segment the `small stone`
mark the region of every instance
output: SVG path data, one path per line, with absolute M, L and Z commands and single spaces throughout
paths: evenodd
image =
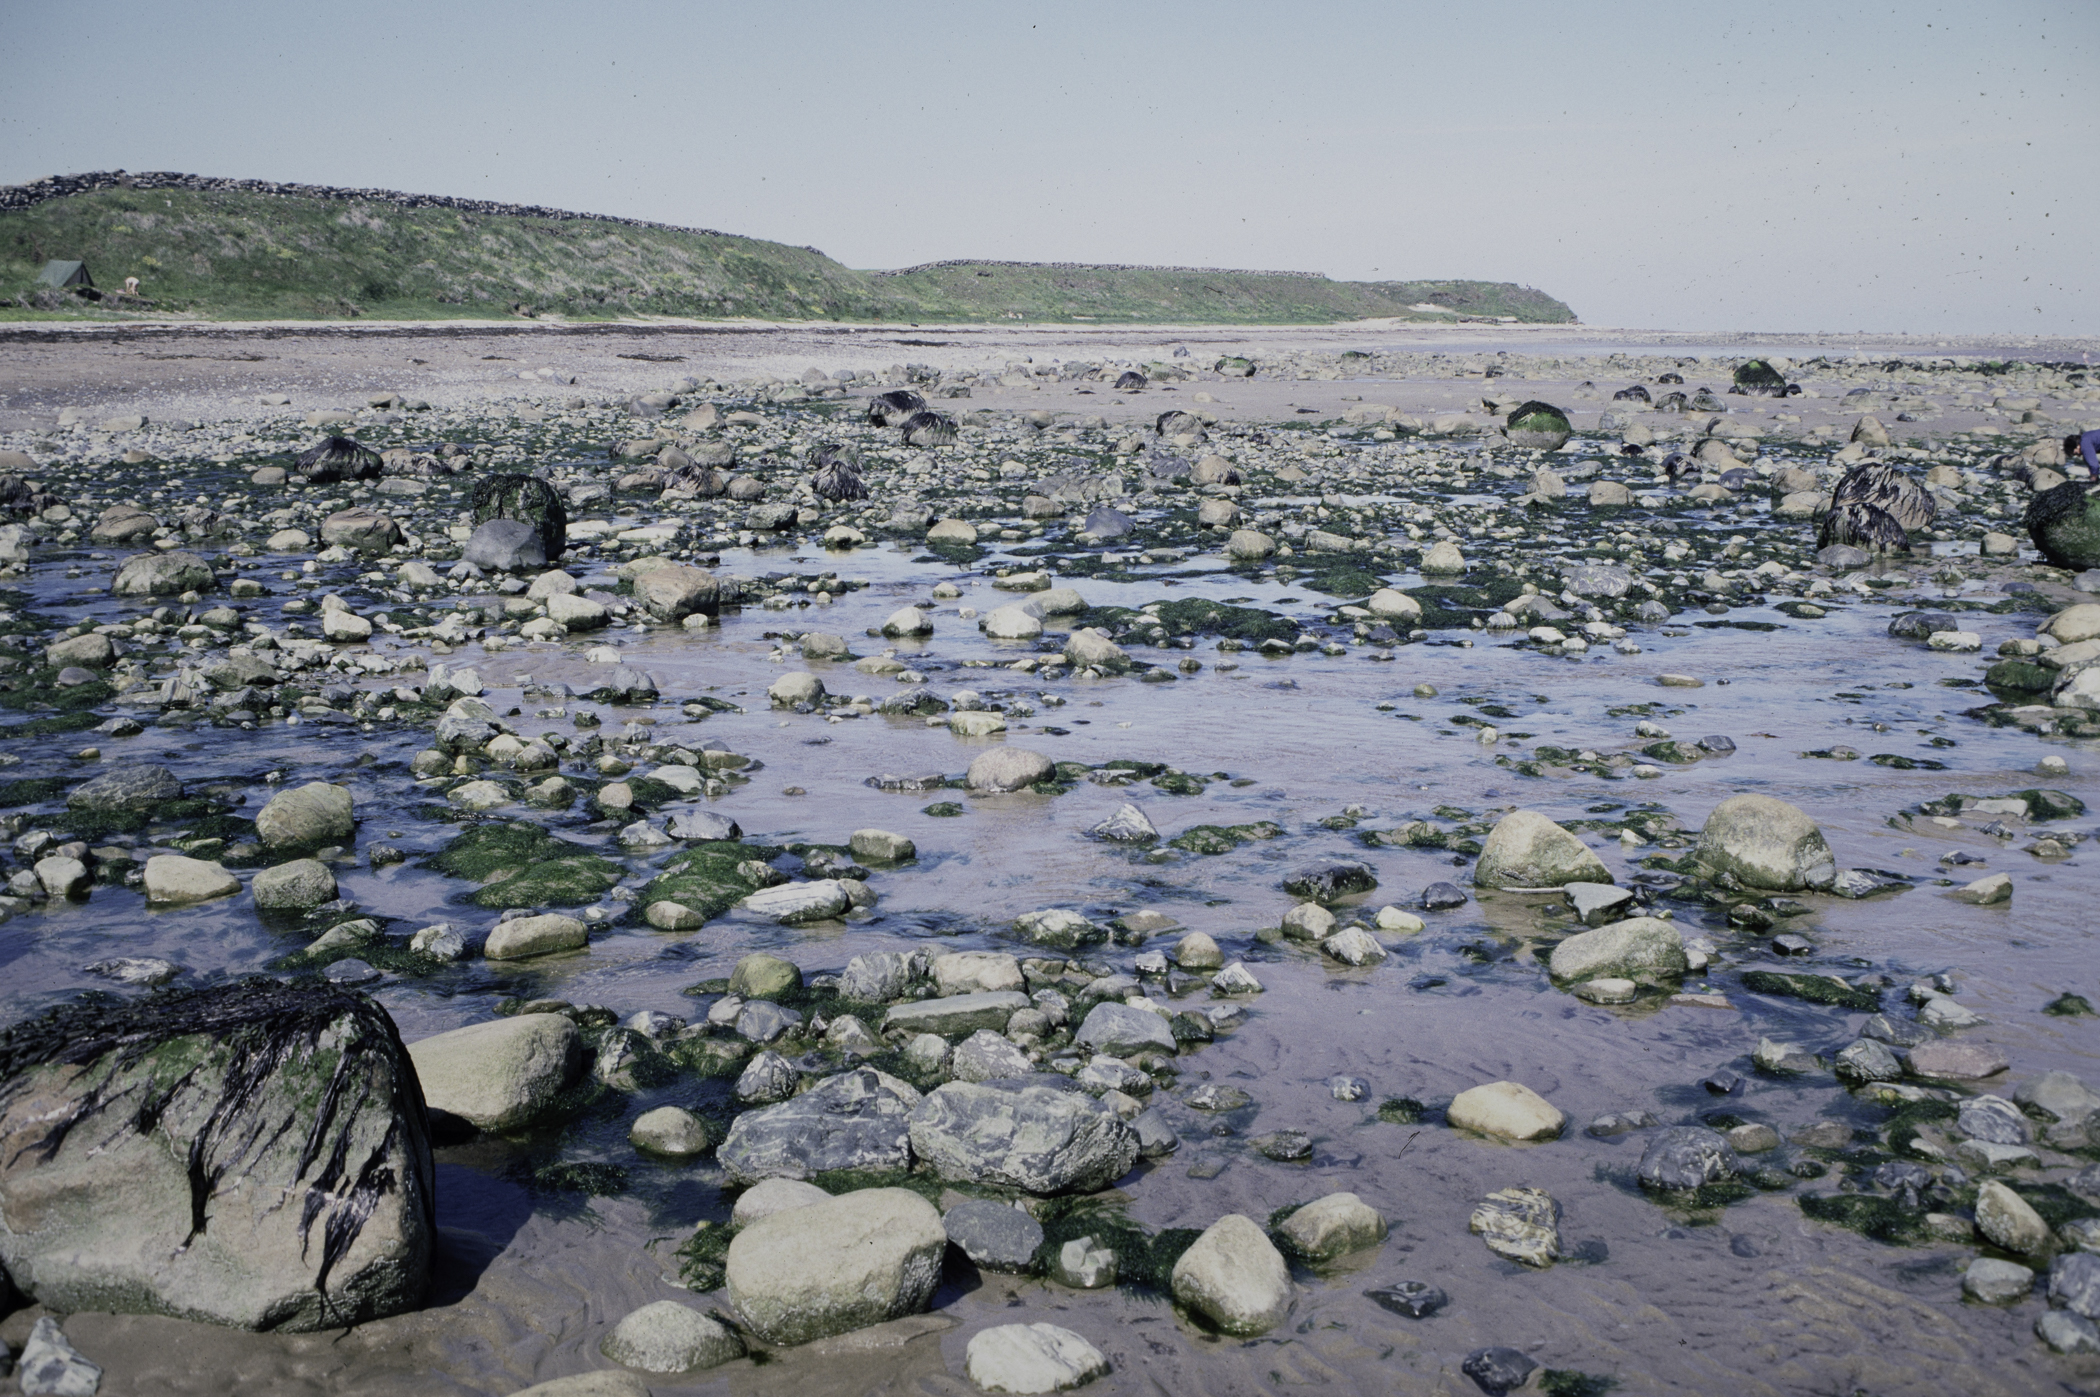
M 1335 1193 L 1298 1208 L 1276 1229 L 1283 1244 L 1295 1254 L 1318 1262 L 1379 1244 L 1388 1235 L 1385 1220 L 1352 1192 Z
M 2034 1327 L 2035 1334 L 2054 1351 L 2060 1354 L 2100 1353 L 2100 1328 L 2090 1320 L 2065 1310 L 2048 1310 L 2038 1317 Z
M 686 1373 L 711 1368 L 743 1356 L 744 1346 L 733 1332 L 716 1320 L 677 1301 L 665 1300 L 642 1307 L 623 1318 L 599 1345 L 601 1354 L 612 1361 L 641 1371 L 664 1374 Z
M 2035 1274 L 2030 1268 L 2008 1261 L 1981 1256 L 1970 1262 L 1963 1275 L 1962 1289 L 1968 1298 L 1987 1304 L 2008 1304 L 2023 1298 L 2032 1290 Z
M 1707 1127 L 1681 1126 L 1665 1130 L 1652 1139 L 1645 1150 L 1637 1171 L 1641 1186 L 1658 1190 L 1691 1190 L 1735 1176 L 1741 1166 L 1727 1138 Z
M 2011 1064 L 2003 1050 L 1991 1044 L 1947 1041 L 1935 1041 L 1918 1045 L 1910 1052 L 1910 1069 L 1916 1076 L 1954 1080 L 1980 1080 L 2007 1070 Z
M 1995 1245 L 2017 1255 L 2039 1254 L 2049 1249 L 2053 1239 L 2048 1225 L 2030 1205 L 2005 1183 L 1990 1179 L 1979 1188 L 1975 1208 L 1976 1228 Z
M 665 1106 L 644 1113 L 635 1120 L 629 1130 L 629 1141 L 639 1149 L 658 1155 L 683 1158 L 700 1155 L 711 1147 L 712 1141 L 706 1122 L 699 1116 L 681 1107 Z
M 1363 1293 L 1388 1311 L 1412 1318 L 1426 1318 L 1448 1303 L 1448 1296 L 1439 1288 L 1422 1281 L 1403 1281 L 1392 1286 L 1368 1290 Z
M 1045 1235 L 1040 1222 L 1021 1209 L 988 1200 L 972 1199 L 957 1204 L 944 1214 L 944 1225 L 951 1242 L 982 1270 L 1020 1274 L 1030 1271 Z
M 965 1371 L 970 1380 L 990 1393 L 1041 1394 L 1079 1387 L 1111 1371 L 1108 1361 L 1094 1346 L 1072 1331 L 1046 1323 L 999 1325 L 974 1334 L 965 1351 Z
M 1462 1363 L 1461 1372 L 1472 1379 L 1488 1397 L 1503 1397 L 1512 1389 L 1523 1386 L 1537 1365 L 1529 1356 L 1515 1349 L 1504 1347 L 1490 1347 L 1473 1352 Z
M 1481 1237 L 1490 1250 L 1503 1258 L 1537 1268 L 1547 1267 L 1561 1252 L 1557 1226 L 1560 1214 L 1559 1204 L 1542 1190 L 1522 1186 L 1494 1191 L 1474 1210 L 1469 1219 L 1469 1230 Z
M 1257 1337 L 1280 1325 L 1291 1303 L 1289 1266 L 1258 1225 L 1243 1215 L 1229 1214 L 1208 1227 L 1173 1267 L 1171 1286 L 1175 1298 L 1223 1333 L 1242 1338 Z
M 1117 1275 L 1117 1258 L 1111 1250 L 1096 1245 L 1092 1237 L 1082 1237 L 1064 1243 L 1053 1257 L 1049 1270 L 1050 1279 L 1071 1288 L 1086 1290 L 1104 1288 L 1115 1283 Z
M 521 959 L 582 948 L 588 944 L 588 928 L 582 920 L 562 914 L 546 914 L 539 916 L 514 918 L 500 923 L 491 931 L 483 950 L 484 957 L 491 960 Z
M 66 1339 L 57 1322 L 47 1316 L 39 1318 L 32 1327 L 17 1361 L 16 1379 L 26 1397 L 95 1397 L 102 1374 L 101 1367 L 89 1361 Z

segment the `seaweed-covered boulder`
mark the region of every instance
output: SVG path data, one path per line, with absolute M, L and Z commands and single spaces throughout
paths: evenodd
M 559 558 L 566 546 L 567 514 L 560 496 L 553 486 L 535 476 L 509 473 L 488 476 L 477 483 L 470 502 L 476 526 L 498 519 L 518 520 L 533 526 L 544 554 L 542 563 L 550 563 Z
M 383 473 L 382 456 L 348 437 L 332 435 L 295 458 L 295 469 L 310 483 L 330 483 L 348 480 L 376 479 Z
M 1563 410 L 1545 402 L 1533 400 L 1522 404 L 1507 415 L 1504 432 L 1512 444 L 1524 449 L 1554 452 L 1572 435 L 1572 426 Z
M 1136 1133 L 1111 1111 L 1085 1093 L 1044 1086 L 1010 1087 L 957 1081 L 942 1086 L 926 1096 L 911 1113 L 909 1131 L 912 1153 L 947 1180 L 1022 1189 L 1040 1195 L 1095 1191 L 1111 1185 L 1134 1165 L 1140 1152 Z
M 912 413 L 901 425 L 904 441 L 911 446 L 924 448 L 951 445 L 957 438 L 957 426 L 954 420 L 946 415 L 926 410 Z
M 1638 1167 L 1638 1179 L 1642 1187 L 1657 1190 L 1690 1190 L 1734 1177 L 1740 1166 L 1736 1152 L 1722 1134 L 1705 1126 L 1681 1126 L 1662 1131 L 1649 1142 Z
M 869 492 L 862 478 L 861 466 L 857 453 L 849 446 L 826 444 L 818 449 L 811 458 L 814 469 L 811 479 L 811 489 L 818 497 L 834 502 L 867 499 Z
M 1907 531 L 1929 527 L 1935 516 L 1938 504 L 1921 483 L 1890 463 L 1875 461 L 1855 466 L 1846 472 L 1833 492 L 1832 510 L 1854 503 L 1869 505 L 1890 516 Z
M 910 390 L 891 390 L 871 398 L 867 414 L 868 425 L 885 428 L 894 422 L 900 424 L 914 415 L 927 409 L 926 400 L 917 392 Z
M 2047 561 L 2055 566 L 2078 570 L 2100 567 L 2100 486 L 2068 481 L 2037 494 L 2029 504 L 2024 520 L 2028 533 Z
M 1761 396 L 1785 396 L 1787 387 L 1786 379 L 1778 370 L 1762 359 L 1751 359 L 1738 366 L 1733 375 L 1734 387 L 1747 394 Z
M 718 1161 L 737 1182 L 748 1183 L 767 1178 L 809 1179 L 818 1174 L 847 1170 L 903 1170 L 911 1162 L 910 1115 L 922 1100 L 919 1092 L 904 1082 L 873 1069 L 857 1069 L 826 1078 L 806 1093 L 778 1104 L 737 1116 L 717 1152 Z
M 319 983 L 253 979 L 119 1003 L 106 1000 L 65 1005 L 0 1033 L 0 1266 L 29 1297 L 51 1309 L 157 1314 L 258 1330 L 310 1331 L 349 1325 L 414 1308 L 423 1298 L 433 1242 L 433 1170 L 418 1079 L 390 1017 L 372 1000 Z
M 1817 546 L 1820 551 L 1844 545 L 1872 553 L 1907 553 L 1911 550 L 1908 534 L 1899 520 L 1876 506 L 1857 499 L 1833 507 L 1825 517 L 1818 535 Z

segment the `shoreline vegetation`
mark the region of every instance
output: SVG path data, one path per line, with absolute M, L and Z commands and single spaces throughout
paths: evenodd
M 213 320 L 516 317 L 603 320 L 635 316 L 843 321 L 1091 323 L 1326 324 L 1377 317 L 1433 323 L 1576 324 L 1574 311 L 1545 292 L 1512 283 L 1473 280 L 1339 281 L 1309 272 L 950 259 L 897 270 L 851 269 L 817 250 L 719 232 L 557 210 L 400 193 L 117 171 L 0 187 L 0 321 L 190 317 Z M 85 261 L 95 287 L 60 289 L 37 280 L 50 261 Z M 122 290 L 127 276 L 140 279 L 136 295 Z

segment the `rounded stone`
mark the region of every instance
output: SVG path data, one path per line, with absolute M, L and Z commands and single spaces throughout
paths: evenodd
M 144 870 L 144 886 L 149 903 L 172 904 L 197 902 L 239 893 L 240 881 L 218 863 L 176 855 L 156 855 L 147 859 Z
M 1452 1127 L 1509 1141 L 1538 1141 L 1558 1138 L 1566 1123 L 1566 1116 L 1529 1087 L 1514 1082 L 1500 1081 L 1470 1088 L 1456 1096 L 1445 1114 Z
M 1207 1228 L 1174 1265 L 1170 1282 L 1175 1299 L 1225 1334 L 1246 1339 L 1267 1333 L 1283 1321 L 1292 1300 L 1288 1263 L 1257 1224 L 1242 1214 L 1228 1214 Z
M 1549 958 L 1549 970 L 1554 979 L 1564 982 L 1593 981 L 1603 977 L 1645 982 L 1681 977 L 1690 967 L 1681 933 L 1674 923 L 1651 917 L 1634 917 L 1572 936 L 1554 948 Z
M 332 901 L 337 897 L 337 880 L 327 865 L 315 859 L 299 859 L 258 872 L 252 881 L 251 888 L 257 908 L 265 910 L 301 910 Z
M 1111 1370 L 1107 1359 L 1092 1344 L 1074 1332 L 1048 1323 L 1002 1325 L 982 1330 L 971 1338 L 965 1353 L 965 1371 L 970 1380 L 989 1393 L 1042 1394 L 1079 1387 Z
M 691 1111 L 675 1106 L 664 1106 L 644 1113 L 632 1123 L 628 1140 L 638 1148 L 649 1153 L 670 1157 L 692 1157 L 703 1153 L 713 1144 L 706 1122 Z
M 1705 821 L 1693 857 L 1713 874 L 1730 874 L 1747 887 L 1768 891 L 1791 891 L 1826 888 L 1835 882 L 1837 871 L 1834 857 L 1818 825 L 1802 810 L 1777 798 L 1744 793 L 1723 801 Z
M 328 844 L 348 844 L 354 839 L 356 825 L 352 795 L 346 787 L 322 782 L 314 782 L 274 795 L 256 816 L 258 836 L 267 848 L 310 848 Z
M 576 918 L 559 913 L 509 919 L 500 923 L 491 931 L 483 950 L 484 957 L 491 960 L 521 959 L 582 948 L 588 943 L 588 931 L 585 923 Z
M 454 1116 L 482 1130 L 505 1131 L 529 1124 L 580 1076 L 584 1051 L 578 1029 L 567 1017 L 550 1014 L 529 1014 L 470 1026 L 429 1037 L 407 1046 L 430 1111 Z
M 1612 876 L 1598 857 L 1578 837 L 1537 811 L 1517 810 L 1502 818 L 1488 835 L 1475 871 L 1475 883 L 1481 887 L 1505 889 L 1533 889 L 1554 888 L 1577 882 L 1612 883 Z
M 754 1334 L 773 1344 L 794 1345 L 924 1311 L 938 1283 L 947 1239 L 938 1211 L 920 1195 L 900 1188 L 866 1189 L 775 1214 L 738 1233 L 730 1245 L 726 1268 L 727 1294 Z
M 1022 748 L 1001 746 L 985 751 L 972 761 L 966 774 L 966 784 L 972 791 L 1011 792 L 1051 778 L 1055 770 L 1053 761 L 1043 754 Z
M 671 1374 L 707 1369 L 743 1356 L 743 1343 L 724 1324 L 677 1301 L 666 1300 L 649 1304 L 627 1315 L 600 1343 L 600 1353 L 609 1360 L 644 1372 Z

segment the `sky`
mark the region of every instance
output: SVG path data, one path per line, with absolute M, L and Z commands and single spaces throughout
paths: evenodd
M 1476 278 L 1527 283 L 1561 297 L 1589 324 L 1649 329 L 2095 335 L 2100 322 L 2100 0 L 1994 0 L 1990 3 L 1533 4 L 1308 3 L 794 4 L 342 0 L 323 6 L 226 0 L 0 0 L 0 183 L 118 168 L 401 189 L 617 214 L 811 245 L 856 268 L 896 267 L 953 257 L 1315 270 L 1340 279 Z

